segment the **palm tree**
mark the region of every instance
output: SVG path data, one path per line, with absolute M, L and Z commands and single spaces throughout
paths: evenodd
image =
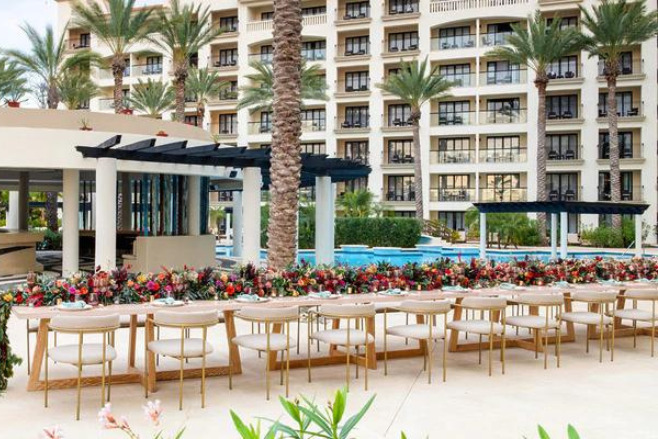
M 0 99 L 3 99 L 7 101 L 20 99 L 14 99 L 18 91 L 22 89 L 24 95 L 27 90 L 25 86 L 26 80 L 24 77 L 24 70 L 13 61 L 11 61 L 5 58 L 0 58 Z
M 99 89 L 95 82 L 85 73 L 78 73 L 65 76 L 60 82 L 59 87 L 59 93 L 62 101 L 69 110 L 78 110 L 83 104 L 99 94 Z
M 176 93 L 175 119 L 180 122 L 184 122 L 185 104 L 185 89 L 190 67 L 190 58 L 222 32 L 221 28 L 211 26 L 211 14 L 209 6 L 204 8 L 200 5 L 189 4 L 181 6 L 179 0 L 172 0 L 168 11 L 163 9 L 158 11 L 159 19 L 157 25 L 159 34 L 147 38 L 157 47 L 168 53 L 173 61 L 173 81 Z
M 149 78 L 147 82 L 139 80 L 130 96 L 126 98 L 127 102 L 131 104 L 134 109 L 145 113 L 148 117 L 160 119 L 163 113 L 173 108 L 175 99 L 175 91 L 173 87 L 160 81 L 155 81 Z
M 550 66 L 565 56 L 577 51 L 581 48 L 581 43 L 578 30 L 574 28 L 562 28 L 560 18 L 555 16 L 550 25 L 538 10 L 533 17 L 529 17 L 527 26 L 516 24 L 512 25 L 513 32 L 507 39 L 507 45 L 496 47 L 486 55 L 496 57 L 509 61 L 512 65 L 523 65 L 535 72 L 534 84 L 538 93 L 537 132 L 537 172 L 537 201 L 547 201 L 546 164 L 546 93 Z M 543 245 L 546 240 L 546 213 L 538 213 L 538 224 Z
M 621 199 L 621 182 L 619 164 L 618 120 L 616 94 L 617 78 L 621 72 L 621 53 L 631 46 L 640 44 L 655 36 L 658 32 L 658 11 L 647 12 L 645 0 L 629 2 L 624 0 L 616 1 L 602 0 L 591 12 L 581 7 L 582 22 L 589 33 L 582 37 L 584 47 L 589 53 L 590 57 L 598 56 L 603 63 L 603 75 L 606 79 L 608 92 L 607 97 L 607 114 L 609 138 L 610 178 L 611 192 L 610 196 L 611 202 L 618 203 Z M 612 215 L 612 227 L 619 230 L 622 225 L 621 215 Z
M 189 99 L 193 99 L 196 104 L 197 122 L 197 126 L 202 127 L 204 126 L 205 109 L 206 105 L 212 97 L 216 97 L 224 90 L 230 87 L 230 82 L 220 80 L 218 73 L 205 68 L 199 69 L 191 69 L 186 81 L 186 93 Z
M 224 219 L 226 215 L 224 208 L 220 206 L 216 207 L 211 207 L 209 210 L 209 224 L 216 227 L 218 235 L 221 228 L 221 223 Z
M 106 45 L 111 53 L 110 66 L 114 80 L 114 105 L 115 113 L 121 113 L 124 107 L 123 84 L 124 72 L 127 66 L 126 60 L 133 45 L 145 40 L 146 36 L 152 31 L 149 21 L 153 9 L 145 8 L 134 10 L 135 0 L 102 0 L 102 4 L 95 0 L 83 3 L 77 0 L 73 5 L 74 19 L 75 24 L 88 30 L 97 38 Z
M 57 109 L 60 100 L 59 93 L 59 83 L 65 75 L 78 68 L 85 68 L 99 60 L 99 56 L 88 49 L 78 50 L 72 54 L 66 54 L 65 31 L 59 37 L 55 36 L 52 26 L 47 26 L 43 35 L 30 25 L 26 23 L 22 28 L 28 39 L 31 47 L 28 51 L 14 50 L 6 50 L 5 54 L 28 72 L 36 76 L 48 86 L 47 103 L 49 109 Z
M 428 59 L 426 58 L 421 62 L 402 62 L 398 73 L 388 76 L 386 82 L 377 85 L 377 87 L 396 96 L 409 106 L 411 111 L 409 120 L 412 126 L 414 150 L 414 179 L 415 193 L 416 215 L 419 220 L 423 220 L 424 216 L 423 197 L 422 168 L 420 134 L 421 107 L 432 99 L 443 99 L 449 96 L 449 91 L 453 84 L 437 73 L 438 68 L 431 69 L 428 74 Z
M 343 212 L 346 217 L 371 217 L 377 210 L 374 200 L 374 194 L 368 190 L 358 190 L 356 191 L 347 192 L 337 199 L 338 205 L 342 208 Z
M 256 70 L 256 73 L 244 75 L 251 81 L 251 85 L 240 88 L 244 94 L 238 102 L 237 109 L 249 108 L 251 114 L 259 111 L 272 112 L 272 105 L 274 97 L 274 92 L 273 88 L 274 80 L 274 74 L 271 65 L 258 61 L 250 63 L 251 67 Z M 320 66 L 316 65 L 309 66 L 303 63 L 301 69 L 301 96 L 302 102 L 309 100 L 321 100 L 326 101 L 330 98 L 327 94 L 327 85 Z
M 300 142 L 301 128 L 301 106 L 302 102 L 301 85 L 301 45 L 302 17 L 300 0 L 274 0 L 273 38 L 274 42 L 273 73 L 273 129 L 270 171 L 271 182 L 270 187 L 271 204 L 270 209 L 270 220 L 268 224 L 268 265 L 274 269 L 281 269 L 296 261 L 299 199 L 299 190 L 301 174 L 301 146 Z

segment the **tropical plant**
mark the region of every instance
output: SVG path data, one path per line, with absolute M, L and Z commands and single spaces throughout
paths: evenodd
M 226 215 L 224 208 L 219 206 L 217 207 L 213 207 L 209 209 L 209 223 L 215 226 L 218 231 L 219 231 L 221 227 L 221 222 L 225 219 Z
M 87 29 L 97 38 L 106 45 L 111 54 L 110 61 L 110 67 L 114 80 L 114 105 L 115 113 L 121 113 L 124 108 L 123 84 L 124 72 L 127 66 L 126 60 L 132 47 L 137 43 L 144 41 L 146 37 L 152 30 L 148 23 L 153 10 L 149 8 L 134 9 L 136 0 L 104 0 L 100 2 L 93 0 L 84 3 L 78 0 L 73 4 L 74 22 L 77 26 Z
M 221 28 L 211 26 L 211 14 L 209 6 L 203 7 L 192 3 L 181 6 L 180 0 L 172 0 L 168 8 L 158 9 L 157 35 L 148 36 L 149 41 L 157 47 L 168 53 L 173 61 L 173 82 L 175 89 L 175 119 L 180 122 L 184 122 L 185 109 L 186 83 L 190 68 L 190 58 L 196 54 L 222 32 Z
M 420 135 L 420 121 L 422 114 L 421 109 L 424 104 L 432 99 L 443 99 L 449 96 L 449 91 L 453 84 L 438 73 L 438 67 L 428 69 L 428 59 L 426 58 L 421 62 L 402 62 L 399 72 L 388 76 L 385 82 L 377 85 L 377 87 L 396 96 L 409 106 L 411 110 L 409 120 L 413 133 L 414 159 L 414 177 L 416 216 L 421 221 L 424 217 L 422 168 Z
M 99 89 L 95 82 L 86 73 L 80 72 L 64 76 L 59 84 L 59 93 L 62 101 L 69 110 L 75 110 L 80 108 L 83 104 L 99 94 Z
M 522 65 L 534 71 L 535 75 L 534 83 L 538 94 L 537 121 L 537 146 L 536 150 L 537 158 L 536 166 L 537 182 L 537 201 L 547 201 L 546 164 L 547 157 L 546 148 L 546 91 L 549 80 L 548 76 L 551 65 L 563 57 L 579 50 L 581 46 L 580 33 L 574 28 L 570 27 L 564 28 L 559 17 L 555 16 L 549 24 L 541 12 L 537 11 L 533 17 L 528 17 L 528 25 L 512 24 L 512 33 L 508 37 L 505 46 L 499 46 L 488 52 L 488 56 L 501 58 L 516 66 Z M 542 244 L 546 242 L 546 213 L 538 213 L 538 222 Z
M 15 61 L 11 61 L 5 58 L 0 58 L 0 99 L 4 99 L 6 101 L 20 101 L 27 91 L 27 89 L 25 85 L 27 81 L 24 76 L 24 71 Z
M 374 195 L 370 190 L 364 190 L 348 191 L 338 198 L 337 202 L 338 206 L 342 208 L 343 215 L 347 217 L 369 217 L 381 212 L 374 200 Z
M 252 85 L 241 87 L 243 94 L 241 98 L 238 102 L 237 109 L 249 108 L 251 114 L 260 111 L 268 112 L 272 111 L 272 105 L 274 97 L 273 85 L 274 83 L 274 75 L 272 67 L 268 64 L 259 61 L 255 61 L 249 64 L 257 72 L 245 75 Z M 309 100 L 328 100 L 327 89 L 327 85 L 322 70 L 319 65 L 308 65 L 302 61 L 301 74 L 301 98 L 302 102 Z
M 581 6 L 582 22 L 588 33 L 582 36 L 583 45 L 591 57 L 597 56 L 603 64 L 603 74 L 607 83 L 607 115 L 609 139 L 610 177 L 610 202 L 619 203 L 621 199 L 621 178 L 619 164 L 618 119 L 616 93 L 617 79 L 621 72 L 621 54 L 631 46 L 640 44 L 650 39 L 658 34 L 658 11 L 654 10 L 648 13 L 645 0 L 629 2 L 622 0 L 616 1 L 602 0 L 600 4 L 594 6 L 591 12 Z M 617 229 L 621 227 L 621 215 L 612 215 L 612 226 Z
M 212 97 L 216 97 L 224 90 L 230 87 L 230 82 L 221 80 L 217 72 L 210 71 L 206 68 L 198 69 L 196 68 L 191 70 L 186 80 L 186 94 L 188 98 L 193 100 L 196 104 L 197 123 L 199 127 L 203 127 L 206 105 Z
M 270 169 L 270 194 L 271 200 L 268 230 L 268 265 L 274 269 L 281 269 L 295 262 L 297 251 L 297 223 L 301 174 L 301 106 L 302 102 L 301 87 L 301 42 L 302 18 L 299 0 L 274 0 L 273 37 L 274 52 L 273 61 L 273 98 L 272 102 L 273 118 L 273 128 Z
M 491 214 L 487 214 L 487 242 L 491 241 L 493 236 L 499 248 L 506 248 L 511 245 L 515 247 L 522 246 L 535 246 L 540 244 L 540 238 L 539 227 L 536 220 L 530 220 L 525 213 L 495 213 Z M 465 214 L 465 223 L 471 234 L 477 234 L 479 229 L 479 211 L 475 208 L 469 208 Z
M 133 91 L 126 100 L 134 109 L 142 112 L 152 118 L 160 119 L 165 111 L 169 110 L 174 106 L 175 92 L 172 86 L 166 84 L 161 81 L 156 81 L 149 78 L 146 82 L 139 80 Z
M 572 425 L 568 425 L 567 430 L 567 435 L 568 439 L 580 439 L 580 436 L 576 430 Z M 544 428 L 540 425 L 539 424 L 538 429 L 539 439 L 551 439 L 549 435 Z

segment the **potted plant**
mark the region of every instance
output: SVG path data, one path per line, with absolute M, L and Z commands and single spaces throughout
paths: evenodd
M 8 107 L 13 108 L 20 108 L 21 103 L 26 101 L 25 97 L 29 90 L 25 87 L 26 82 L 23 78 L 19 78 L 8 85 L 6 92 L 6 102 Z
M 163 137 L 168 137 L 168 135 L 165 131 L 161 130 L 156 133 L 156 136 Z
M 124 108 L 121 110 L 121 114 L 128 115 L 133 115 L 134 112 L 133 109 L 129 108 Z
M 94 129 L 89 125 L 89 121 L 85 118 L 81 119 L 81 125 L 80 130 L 83 131 L 91 131 Z

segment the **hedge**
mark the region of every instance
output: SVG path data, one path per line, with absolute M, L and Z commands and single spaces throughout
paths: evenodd
M 366 245 L 370 247 L 393 247 L 412 248 L 419 242 L 421 235 L 422 227 L 420 222 L 414 218 L 381 217 L 371 218 L 347 217 L 338 217 L 335 223 L 335 246 L 346 245 Z

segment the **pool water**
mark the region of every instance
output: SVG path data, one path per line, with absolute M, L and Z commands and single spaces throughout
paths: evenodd
M 380 262 L 388 262 L 397 266 L 412 262 L 420 263 L 433 261 L 439 258 L 464 259 L 468 260 L 479 257 L 479 249 L 474 247 L 446 247 L 431 245 L 420 245 L 416 248 L 411 249 L 389 248 L 370 248 L 366 246 L 343 246 L 335 251 L 335 259 L 337 264 L 356 266 Z M 487 249 L 487 258 L 499 262 L 505 262 L 515 259 L 523 259 L 527 257 L 546 261 L 550 260 L 550 251 L 521 249 L 515 250 L 507 250 Z M 606 258 L 629 259 L 634 255 L 633 251 L 571 251 L 567 253 L 569 258 L 584 259 L 593 258 L 599 256 Z M 314 250 L 299 250 L 298 255 L 298 261 L 303 260 L 312 264 L 316 261 Z M 215 254 L 219 257 L 232 256 L 232 246 L 217 245 Z M 261 250 L 261 258 L 264 259 L 268 256 L 266 250 Z

